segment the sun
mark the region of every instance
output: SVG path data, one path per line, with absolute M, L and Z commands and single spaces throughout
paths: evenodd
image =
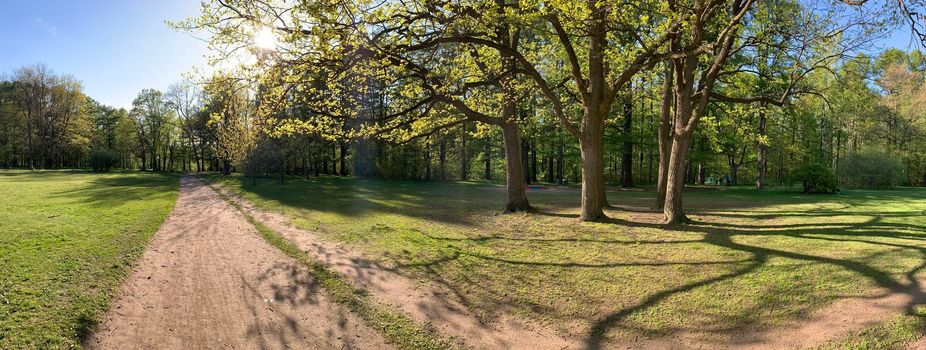
M 253 44 L 257 47 L 261 49 L 270 50 L 275 50 L 277 47 L 277 39 L 275 34 L 271 28 L 267 27 L 263 27 L 254 33 L 253 40 Z

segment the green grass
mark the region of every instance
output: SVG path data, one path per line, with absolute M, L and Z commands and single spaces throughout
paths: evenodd
M 39 348 L 79 348 L 82 339 L 106 309 L 108 302 L 151 236 L 170 211 L 177 197 L 178 182 L 176 176 L 134 173 L 99 174 L 71 171 L 13 172 L 0 170 L 0 349 Z
M 785 189 L 758 192 L 747 188 L 695 189 L 686 193 L 686 204 L 694 224 L 667 228 L 659 224 L 662 215 L 649 209 L 654 199 L 651 191 L 609 190 L 609 201 L 617 207 L 606 212 L 612 219 L 605 223 L 577 223 L 579 194 L 573 189 L 533 189 L 528 192 L 537 213 L 498 215 L 503 199 L 502 187 L 485 184 L 367 180 L 340 178 L 290 179 L 285 185 L 266 178 L 253 187 L 249 179 L 230 177 L 218 179 L 260 207 L 285 213 L 301 228 L 318 231 L 329 240 L 343 242 L 427 280 L 441 284 L 482 317 L 489 319 L 498 311 L 518 314 L 581 336 L 591 346 L 605 344 L 610 337 L 660 336 L 684 332 L 708 339 L 730 338 L 738 331 L 790 325 L 840 297 L 871 296 L 880 288 L 904 292 L 926 261 L 926 190 L 913 188 L 878 191 L 848 190 L 833 196 L 807 196 Z
M 372 328 L 381 332 L 390 343 L 395 345 L 399 349 L 417 350 L 432 349 L 455 349 L 459 347 L 453 342 L 444 339 L 432 329 L 426 326 L 422 328 L 406 316 L 396 311 L 387 309 L 375 302 L 370 295 L 362 290 L 353 287 L 339 275 L 331 271 L 311 258 L 308 254 L 268 227 L 255 219 L 227 196 L 221 192 L 217 191 L 227 202 L 239 210 L 245 217 L 247 221 L 255 227 L 262 238 L 270 244 L 297 261 L 310 268 L 310 273 L 313 277 L 333 298 L 337 302 L 348 307 L 352 311 L 362 318 Z

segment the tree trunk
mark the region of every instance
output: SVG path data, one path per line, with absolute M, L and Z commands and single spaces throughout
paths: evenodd
M 623 144 L 621 158 L 621 187 L 633 187 L 633 177 L 632 173 L 633 165 L 633 153 L 632 130 L 633 114 L 632 110 L 633 106 L 632 102 L 632 98 L 628 92 L 628 96 L 625 97 L 623 119 Z M 628 86 L 629 90 L 633 88 Z
M 703 185 L 705 184 L 706 172 L 706 167 L 703 166 L 703 163 L 699 162 L 698 164 L 697 171 L 697 177 L 695 182 L 699 185 Z
M 432 176 L 431 175 L 431 143 L 429 138 L 430 137 L 426 138 L 425 155 L 424 154 L 425 161 L 425 175 L 424 180 L 430 180 Z
M 439 174 L 440 180 L 446 180 L 446 139 L 442 138 L 439 145 Z
M 758 135 L 761 137 L 758 141 L 758 153 L 757 155 L 758 169 L 756 181 L 756 188 L 760 190 L 764 188 L 764 184 L 767 170 L 767 161 L 766 157 L 767 147 L 764 136 L 766 136 L 766 126 L 767 122 L 766 117 L 765 105 L 764 103 L 760 106 L 759 115 Z
M 348 174 L 346 163 L 346 154 L 348 150 L 348 148 L 346 144 L 342 142 L 341 144 L 340 142 L 340 155 L 339 153 L 340 161 L 340 175 L 343 176 L 347 176 Z
M 603 119 L 592 117 L 587 126 L 588 130 L 584 138 L 580 139 L 580 147 L 582 162 L 582 176 L 581 209 L 580 219 L 583 221 L 593 221 L 600 220 L 606 217 L 603 212 L 603 208 L 607 206 L 607 200 L 605 196 L 604 177 L 603 148 L 603 123 L 598 123 Z
M 687 153 L 691 135 L 687 133 L 680 133 L 676 132 L 673 138 L 672 146 L 669 158 L 668 170 L 666 185 L 666 197 L 663 210 L 665 222 L 669 224 L 683 223 L 688 221 L 682 207 L 682 196 L 686 166 L 685 160 Z
M 672 105 L 674 105 L 674 96 L 672 88 L 673 71 L 671 62 L 667 62 L 666 65 L 663 87 L 662 103 L 660 109 L 660 116 L 658 128 L 658 146 L 659 155 L 656 194 L 656 204 L 655 208 L 660 209 L 664 207 L 666 196 L 671 144 L 671 125 Z
M 538 182 L 537 161 L 537 149 L 535 140 L 531 140 L 531 170 L 530 168 L 531 180 L 533 182 Z
M 521 140 L 518 131 L 517 125 L 513 123 L 507 123 L 502 125 L 505 150 L 506 172 L 506 199 L 505 212 L 511 212 L 528 211 L 530 206 L 526 195 L 521 153 Z
M 523 179 L 524 183 L 530 184 L 531 180 L 529 164 L 529 159 L 530 145 L 528 141 L 524 139 L 521 139 L 520 153 Z
M 227 159 L 223 159 L 222 162 L 222 170 L 224 175 L 230 175 L 231 173 L 231 164 L 229 160 Z

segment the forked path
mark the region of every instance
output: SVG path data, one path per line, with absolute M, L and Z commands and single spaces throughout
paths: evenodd
M 345 308 L 330 300 L 314 282 L 307 269 L 265 242 L 240 213 L 199 180 L 185 176 L 180 179 L 180 195 L 172 213 L 153 237 L 112 306 L 95 330 L 83 343 L 89 349 L 212 349 L 216 348 L 241 349 L 376 349 L 389 348 L 382 336 Z

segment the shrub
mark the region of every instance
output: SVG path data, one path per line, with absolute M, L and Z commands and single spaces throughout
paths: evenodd
M 847 155 L 842 161 L 840 165 L 840 178 L 845 186 L 859 188 L 884 188 L 896 186 L 905 180 L 904 167 L 899 160 L 891 157 L 886 153 L 875 151 L 864 151 Z
M 120 158 L 118 153 L 109 149 L 94 149 L 91 153 L 89 159 L 91 166 L 95 172 L 108 172 L 119 162 Z
M 810 194 L 823 194 L 836 193 L 838 189 L 836 177 L 830 169 L 824 165 L 817 163 L 809 163 L 802 166 L 795 171 L 792 176 L 793 182 L 800 182 L 803 186 L 803 193 Z

